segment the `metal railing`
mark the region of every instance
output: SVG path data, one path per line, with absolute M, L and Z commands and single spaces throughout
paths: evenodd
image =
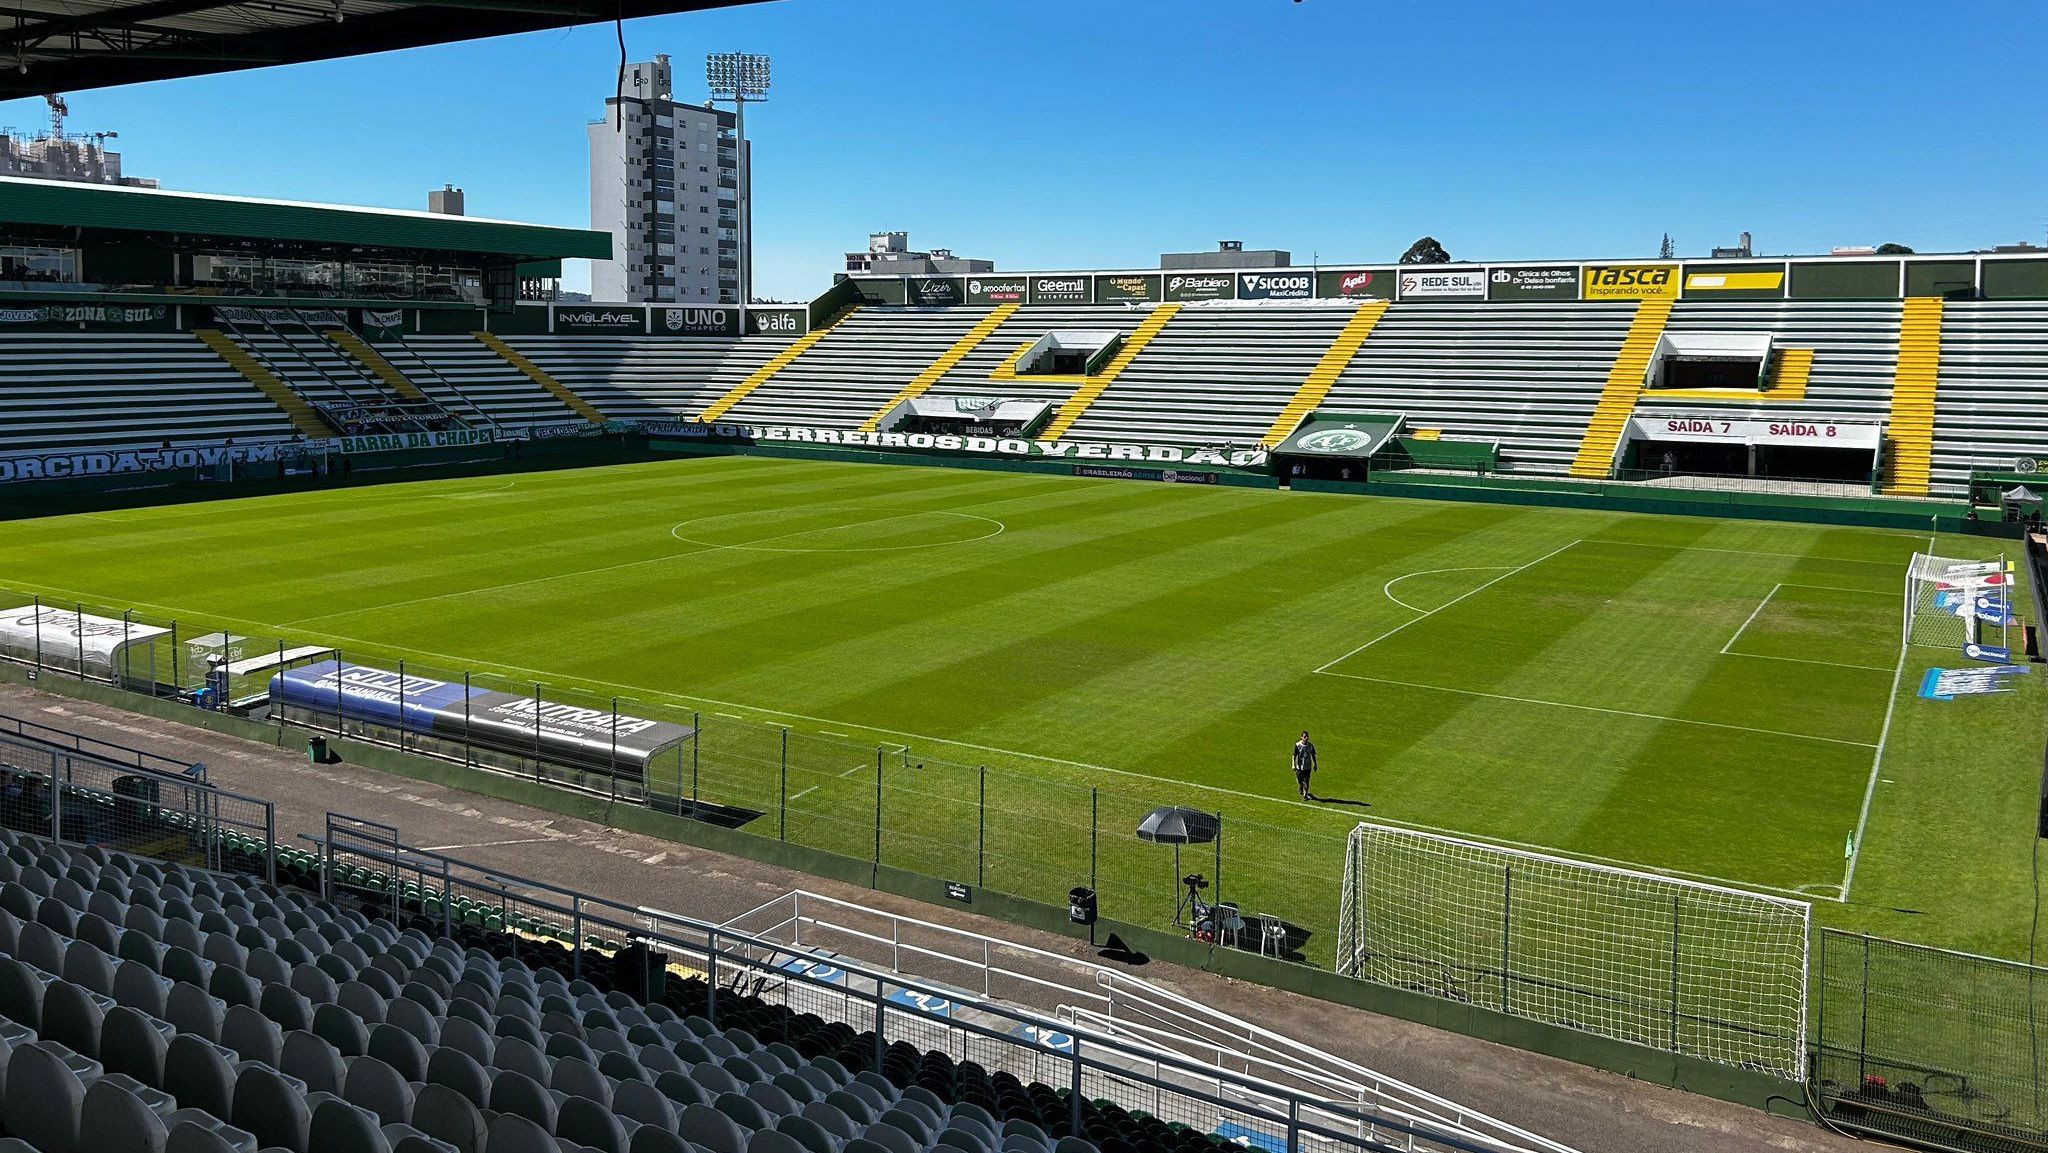
M 1104 1100 L 1207 1132 L 1224 1132 L 1290 1151 L 1327 1148 L 1567 1153 L 1567 1147 L 1503 1126 L 1499 1137 L 1458 1131 L 1377 1103 L 1331 1100 L 1152 1048 L 938 983 L 803 950 L 797 945 L 645 906 L 624 904 L 406 845 L 395 826 L 330 813 L 325 835 L 318 839 L 323 895 L 360 897 L 397 915 L 438 918 L 445 933 L 463 924 L 563 944 L 572 976 L 580 976 L 586 963 L 638 945 L 661 956 L 664 971 L 705 981 L 709 1020 L 748 1001 L 784 1006 L 871 1035 L 877 1061 L 897 1041 L 1068 1091 L 1077 1131 L 1091 1102 Z
M 70 730 L 61 729 L 7 714 L 0 714 L 0 733 L 35 741 L 164 774 L 184 777 L 204 784 L 207 778 L 207 766 L 202 762 L 187 762 L 114 742 L 105 741 Z

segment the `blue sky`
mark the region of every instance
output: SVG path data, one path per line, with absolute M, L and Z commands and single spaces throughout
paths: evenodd
M 763 295 L 812 297 L 871 229 L 908 228 L 917 247 L 947 246 L 1010 269 L 1151 266 L 1160 251 L 1210 247 L 1220 237 L 1291 249 L 1298 263 L 1391 259 L 1425 232 L 1462 259 L 1651 255 L 1664 231 L 1689 255 L 1753 231 L 1761 252 L 1781 253 L 1896 240 L 1929 252 L 2043 238 L 2048 224 L 2048 105 L 2040 86 L 2048 7 L 2035 2 L 1936 4 L 1867 0 L 1386 3 L 1371 0 L 779 0 L 741 8 L 636 21 L 625 26 L 631 58 L 675 57 L 681 98 L 701 99 L 701 54 L 742 49 L 775 57 L 773 98 L 747 118 L 755 149 L 757 277 Z M 589 221 L 584 125 L 613 87 L 617 52 L 610 25 L 73 95 L 73 128 L 118 130 L 130 170 L 182 189 L 419 208 L 446 181 L 467 188 L 471 213 L 576 226 Z M 0 102 L 0 124 L 40 125 L 41 101 Z

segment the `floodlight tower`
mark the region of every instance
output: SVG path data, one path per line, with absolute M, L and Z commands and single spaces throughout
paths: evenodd
M 747 102 L 764 102 L 770 86 L 770 58 L 764 55 L 741 53 L 711 53 L 706 56 L 706 75 L 711 102 L 731 101 L 736 110 L 736 231 L 738 239 L 738 300 L 741 311 L 741 333 L 745 333 L 746 310 L 750 304 L 751 282 L 751 246 L 749 216 L 751 194 L 750 171 L 744 127 L 744 109 Z

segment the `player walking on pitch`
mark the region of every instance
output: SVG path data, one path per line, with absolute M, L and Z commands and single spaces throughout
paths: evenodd
M 1292 748 L 1292 766 L 1302 800 L 1315 800 L 1311 787 L 1311 780 L 1318 764 L 1317 751 L 1307 730 L 1303 730 L 1299 740 Z

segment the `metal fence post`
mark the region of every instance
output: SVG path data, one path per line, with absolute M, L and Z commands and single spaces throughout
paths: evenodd
M 884 750 L 878 745 L 876 752 L 876 777 L 873 864 L 877 878 L 882 854 L 883 832 L 883 792 Z
M 277 853 L 275 811 L 275 804 L 266 802 L 264 807 L 265 819 L 265 882 L 275 887 L 276 881 Z
M 1077 1032 L 1072 1034 L 1072 1069 L 1070 1087 L 1070 1123 L 1075 1135 L 1083 1133 L 1083 1102 L 1081 1049 L 1083 1041 Z
M 878 980 L 873 994 L 874 1000 L 874 1050 L 875 1068 L 878 1073 L 882 1069 L 888 1043 L 885 1030 L 886 999 L 883 992 L 882 984 Z
M 1096 892 L 1099 900 L 1098 877 L 1099 787 L 1091 787 L 1091 794 L 1089 888 Z
M 338 740 L 344 734 L 344 701 L 343 680 L 344 668 L 342 651 L 337 647 L 334 651 L 336 696 L 335 703 L 335 733 Z
M 179 622 L 174 618 L 169 624 L 171 647 L 172 677 L 172 694 L 174 698 L 181 683 L 180 674 L 180 653 L 182 647 L 179 642 Z M 152 690 L 152 697 L 156 693 Z
M 50 775 L 51 779 L 49 791 L 50 803 L 51 837 L 53 843 L 62 842 L 62 800 L 63 784 L 59 768 L 58 754 L 52 753 L 50 757 Z
M 707 937 L 707 984 L 706 1017 L 715 1025 L 717 1021 L 717 993 L 719 985 L 718 975 L 719 933 L 714 929 Z
M 538 783 L 542 778 L 542 733 L 541 722 L 542 700 L 541 696 L 542 682 L 534 682 L 534 728 L 533 735 L 534 741 L 535 779 Z
M 77 639 L 77 668 L 79 680 L 84 680 L 86 676 L 84 649 L 84 641 L 83 610 L 82 603 L 76 603 L 75 608 L 75 635 Z
M 1670 992 L 1671 1003 L 1670 1048 L 1672 1052 L 1678 1052 L 1680 1021 L 1680 969 L 1681 957 L 1680 938 L 1681 926 L 1680 922 L 1681 910 L 1680 898 L 1674 894 L 1672 901 L 1672 938 Z
M 1217 830 L 1214 853 L 1215 858 L 1214 867 L 1215 880 L 1212 892 L 1212 901 L 1219 906 L 1224 899 L 1223 864 L 1223 841 L 1224 837 L 1223 814 L 1219 811 L 1217 815 Z M 1220 932 L 1216 920 L 1216 915 L 1212 913 L 1212 939 L 1220 945 Z
M 452 882 L 448 859 L 444 857 L 441 860 L 441 895 L 443 936 L 452 936 Z
M 787 786 L 789 739 L 789 728 L 783 727 L 780 734 L 781 748 L 779 770 L 778 829 L 778 840 L 787 841 L 786 828 L 788 799 Z
M 978 766 L 979 774 L 977 853 L 977 887 L 986 887 L 986 808 L 987 786 L 987 766 Z
M 405 709 L 406 701 L 405 685 L 406 679 L 406 662 L 402 658 L 397 661 L 398 686 L 397 690 L 398 700 L 398 742 L 401 752 L 407 749 L 407 729 Z
M 1288 1113 L 1286 1149 L 1289 1153 L 1296 1153 L 1301 1148 L 1300 1137 L 1300 1098 L 1290 1093 L 1288 1101 Z
M 616 796 L 616 782 L 618 778 L 617 756 L 618 752 L 618 722 L 619 718 L 618 703 L 618 698 L 615 694 L 611 699 L 611 718 L 609 770 L 613 780 L 613 792 Z
M 1512 888 L 1512 865 L 1503 865 L 1503 937 L 1501 949 L 1501 1012 L 1511 1012 L 1511 984 L 1510 979 L 1512 927 L 1511 914 Z
M 473 752 L 471 741 L 471 707 L 473 692 L 470 672 L 465 670 L 463 676 L 464 689 L 463 700 L 463 723 L 462 734 L 464 750 L 464 763 L 466 767 L 474 763 Z
M 124 662 L 132 659 L 130 646 L 131 640 L 131 625 L 132 609 L 122 611 L 123 635 L 121 653 Z M 124 669 L 116 669 L 116 686 L 126 689 L 128 678 Z M 152 687 L 152 697 L 155 689 Z
M 691 800 L 693 812 L 697 806 L 700 765 L 700 755 L 703 733 L 700 711 L 693 711 L 693 738 L 691 744 L 692 773 L 691 778 Z
M 581 895 L 572 895 L 572 977 L 580 979 L 582 975 L 582 958 L 584 941 L 583 920 L 581 906 Z
M 41 636 L 42 607 L 39 595 L 32 597 L 33 611 L 35 623 L 35 656 L 34 667 L 40 671 L 44 666 Z

